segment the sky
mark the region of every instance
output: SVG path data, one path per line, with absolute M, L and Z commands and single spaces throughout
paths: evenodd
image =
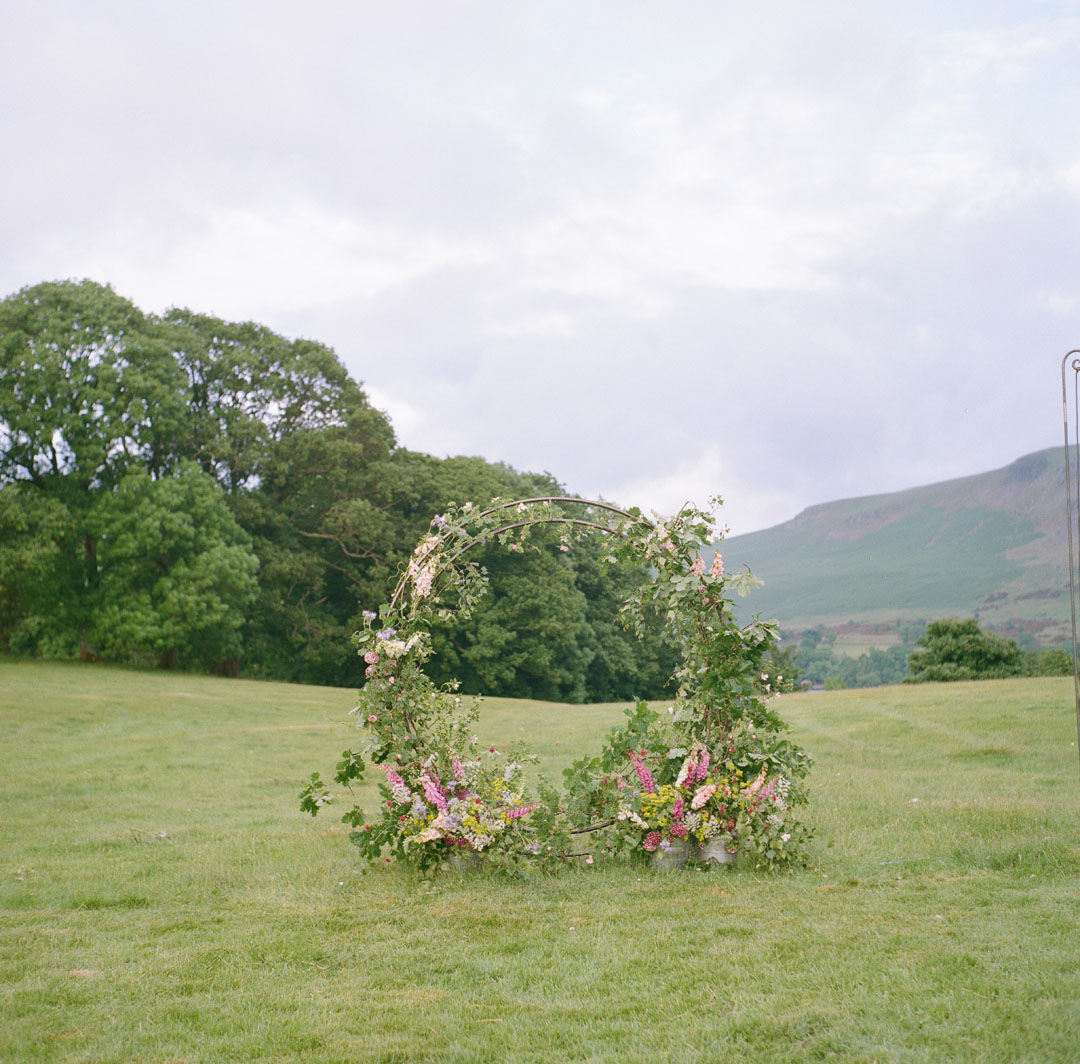
M 995 468 L 1061 441 L 1060 361 L 1080 336 L 1080 1 L 788 2 L 545 0 L 145 3 L 0 0 L 0 194 L 0 296 L 45 280 L 93 278 L 154 313 L 177 305 L 327 343 L 391 420 L 401 445 L 438 455 L 468 454 L 555 476 L 570 492 L 664 512 L 722 495 L 721 522 L 735 535 L 774 525 L 816 502 L 896 490 Z

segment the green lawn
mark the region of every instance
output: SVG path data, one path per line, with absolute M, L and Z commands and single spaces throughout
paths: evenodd
M 4 768 L 0 838 L 0 1060 L 159 1062 L 266 1061 L 502 1062 L 617 1061 L 1076 1061 L 1080 1056 L 1080 787 L 1071 680 L 1050 679 L 848 691 L 789 697 L 781 704 L 798 740 L 818 761 L 810 783 L 817 835 L 812 869 L 774 878 L 739 872 L 657 874 L 639 865 L 578 866 L 557 877 L 510 883 L 482 873 L 423 883 L 396 865 L 360 877 L 343 827 L 325 815 L 313 821 L 296 811 L 295 792 L 316 767 L 328 776 L 340 751 L 352 743 L 350 691 L 71 666 L 0 663 L 0 754 Z M 531 741 L 554 771 L 620 719 L 620 706 L 570 707 L 492 699 L 482 708 L 484 738 Z

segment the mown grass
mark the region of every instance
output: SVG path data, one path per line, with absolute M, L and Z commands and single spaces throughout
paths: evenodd
M 346 691 L 41 664 L 0 664 L 3 829 L 0 845 L 0 1059 L 7 1061 L 522 1061 L 1075 1061 L 1080 1055 L 1080 787 L 1070 681 L 1057 679 L 880 689 L 791 697 L 782 704 L 795 735 L 818 759 L 812 782 L 817 838 L 811 869 L 774 878 L 736 870 L 665 875 L 632 865 L 570 869 L 560 877 L 508 882 L 482 873 L 424 883 L 394 865 L 360 877 L 342 825 L 298 813 L 294 796 L 310 770 L 327 770 L 355 736 L 345 721 L 353 696 Z M 501 744 L 521 737 L 539 748 L 545 768 L 554 772 L 620 719 L 620 706 L 569 707 L 490 700 L 483 707 L 483 733 Z

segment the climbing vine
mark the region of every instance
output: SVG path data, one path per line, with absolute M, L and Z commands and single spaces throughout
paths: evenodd
M 354 806 L 343 816 L 361 853 L 367 860 L 405 859 L 425 869 L 466 853 L 480 852 L 507 866 L 554 863 L 622 852 L 653 853 L 686 843 L 719 845 L 757 867 L 777 867 L 803 858 L 810 835 L 796 812 L 807 801 L 803 782 L 811 764 L 807 755 L 785 737 L 786 726 L 775 710 L 784 677 L 770 675 L 763 663 L 778 634 L 775 620 L 738 624 L 733 596 L 745 597 L 758 581 L 747 571 L 726 573 L 710 515 L 688 505 L 672 517 L 648 519 L 638 510 L 568 498 L 548 497 L 452 507 L 437 516 L 413 553 L 388 603 L 363 615 L 364 625 L 352 638 L 365 663 L 365 680 L 354 714 L 368 741 L 361 752 L 344 751 L 334 781 L 348 787 L 373 769 L 379 782 L 380 806 L 373 816 Z M 612 731 L 598 754 L 580 759 L 564 772 L 563 792 L 542 779 L 533 795 L 525 787 L 524 767 L 533 757 L 523 747 L 503 751 L 479 741 L 477 700 L 460 697 L 452 684 L 438 689 L 424 672 L 434 626 L 472 615 L 486 590 L 486 572 L 475 559 L 477 546 L 498 545 L 513 553 L 535 548 L 531 535 L 538 526 L 557 526 L 559 552 L 569 552 L 584 535 L 604 538 L 606 564 L 644 564 L 653 575 L 620 608 L 624 623 L 641 633 L 651 611 L 658 611 L 681 654 L 672 704 L 657 711 L 642 703 L 627 712 L 626 724 Z M 316 772 L 301 793 L 301 808 L 314 815 L 336 798 Z

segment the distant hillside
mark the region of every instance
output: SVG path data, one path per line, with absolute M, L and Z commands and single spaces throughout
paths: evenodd
M 783 525 L 725 540 L 723 551 L 728 569 L 745 564 L 767 582 L 746 601 L 750 611 L 777 618 L 787 633 L 819 625 L 831 628 L 856 627 L 867 632 L 893 630 L 899 622 L 950 616 L 978 616 L 984 627 L 1010 634 L 1029 632 L 1043 645 L 1064 644 L 1070 640 L 1063 450 L 1052 448 L 1022 457 L 1003 469 L 899 492 L 814 505 Z

